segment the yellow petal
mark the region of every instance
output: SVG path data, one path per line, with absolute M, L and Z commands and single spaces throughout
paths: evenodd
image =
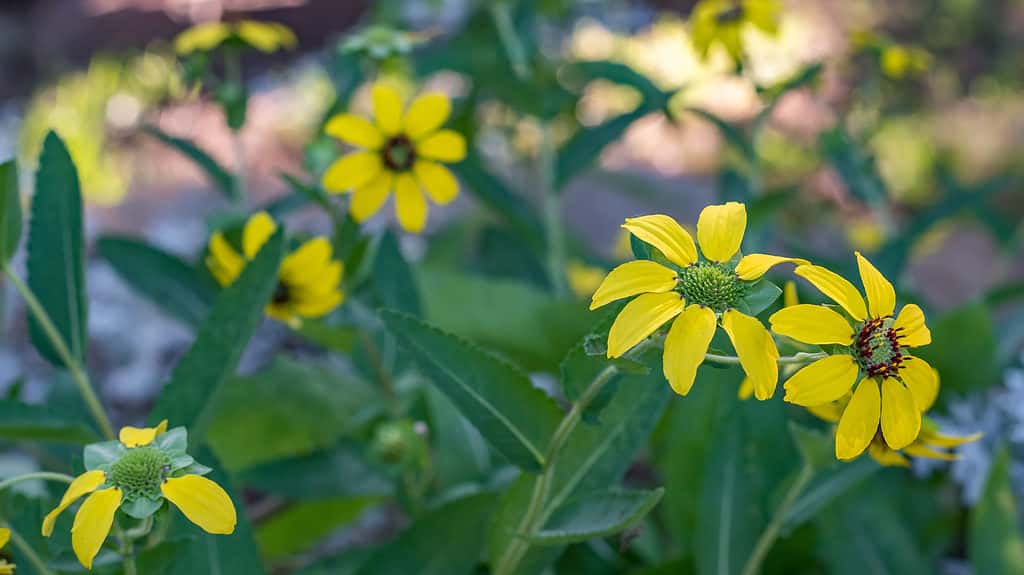
M 849 355 L 832 355 L 816 361 L 802 368 L 787 380 L 783 386 L 786 392 L 785 401 L 804 406 L 816 406 L 836 401 L 848 393 L 856 381 L 859 371 L 856 361 Z
M 345 295 L 339 290 L 335 290 L 326 294 L 317 296 L 316 298 L 303 299 L 295 304 L 295 312 L 303 317 L 312 318 L 318 318 L 323 316 L 337 308 L 343 301 Z
M 361 151 L 351 153 L 340 158 L 331 164 L 325 172 L 322 178 L 322 184 L 327 191 L 337 193 L 356 189 L 367 184 L 381 173 L 383 165 L 380 155 L 372 151 Z
M 923 312 L 920 307 L 914 304 L 910 304 L 903 307 L 896 319 L 893 326 L 898 332 L 901 344 L 910 347 L 920 347 L 931 343 L 931 336 L 930 331 L 925 323 L 925 318 Z
M 703 254 L 707 259 L 718 262 L 725 262 L 732 258 L 739 250 L 745 231 L 747 216 L 744 204 L 736 202 L 730 202 L 720 205 L 711 205 L 704 208 L 699 217 L 697 227 L 698 243 Z
M 265 53 L 272 53 L 281 48 L 294 48 L 297 44 L 297 39 L 291 29 L 278 23 L 248 20 L 239 22 L 236 27 L 236 34 L 247 44 Z
M 242 245 L 245 256 L 250 259 L 254 258 L 270 236 L 276 231 L 277 225 L 268 213 L 262 211 L 255 214 L 248 219 L 243 231 Z
M 119 437 L 120 442 L 127 447 L 131 448 L 149 445 L 157 436 L 166 432 L 168 424 L 168 420 L 163 420 L 158 426 L 151 428 L 139 428 L 128 426 L 124 427 L 120 430 Z
M 72 545 L 79 562 L 88 569 L 92 568 L 93 560 L 107 538 L 113 523 L 115 514 L 122 501 L 122 491 L 115 487 L 94 492 L 85 500 L 75 517 L 72 529 Z
M 904 449 L 905 453 L 912 456 L 948 461 L 952 461 L 958 459 L 957 455 L 951 453 L 936 451 L 925 445 L 915 442 Z
M 799 300 L 795 281 L 789 280 L 785 284 L 783 290 L 783 307 L 791 307 L 799 304 Z
M 10 539 L 11 533 L 10 529 L 4 528 L 0 528 L 0 550 L 8 543 Z
M 869 453 L 872 458 L 881 465 L 886 466 L 892 466 L 909 467 L 910 463 L 908 459 L 899 453 L 890 449 L 882 443 L 876 442 L 872 442 L 869 448 Z
M 324 128 L 325 133 L 344 142 L 357 147 L 373 150 L 377 150 L 384 144 L 384 137 L 375 125 L 365 118 L 350 114 L 339 114 L 332 117 L 327 123 Z
M 735 270 L 740 279 L 748 281 L 752 281 L 761 277 L 771 268 L 781 263 L 788 262 L 794 263 L 800 265 L 806 265 L 810 263 L 806 260 L 801 258 L 793 258 L 763 254 L 749 254 L 741 258 Z
M 365 185 L 355 189 L 349 207 L 350 213 L 357 222 L 363 222 L 379 211 L 391 192 L 394 177 L 390 172 L 382 171 L 377 177 Z
M 849 460 L 858 456 L 868 447 L 878 430 L 881 407 L 881 400 L 878 385 L 873 378 L 865 378 L 858 385 L 840 420 L 836 433 L 836 458 L 842 460 Z
M 772 330 L 776 333 L 793 339 L 800 342 L 817 345 L 830 344 L 850 345 L 853 339 L 854 332 L 848 321 L 840 314 L 824 306 L 805 304 L 798 304 L 790 307 L 786 307 L 770 316 L 769 320 Z
M 686 396 L 694 382 L 698 368 L 702 363 L 716 329 L 716 315 L 710 308 L 697 305 L 691 305 L 676 318 L 665 339 L 663 359 L 663 372 L 675 393 Z
M 458 182 L 450 170 L 438 163 L 430 161 L 418 160 L 413 164 L 413 173 L 420 184 L 425 190 L 433 202 L 439 205 L 449 204 L 458 194 Z
M 425 158 L 449 163 L 458 162 L 465 158 L 466 152 L 466 142 L 462 135 L 452 130 L 441 130 L 423 138 L 415 144 L 416 154 Z
M 611 271 L 604 279 L 592 297 L 590 309 L 594 310 L 613 301 L 643 293 L 662 293 L 670 291 L 677 285 L 677 272 L 655 262 L 647 260 L 637 260 L 620 265 Z
M 325 237 L 317 237 L 306 241 L 298 248 L 283 259 L 280 268 L 280 276 L 287 279 L 292 283 L 301 283 L 310 279 L 322 271 L 331 262 L 332 248 L 330 241 Z
M 676 292 L 656 294 L 643 294 L 628 303 L 619 314 L 613 324 L 609 333 L 607 354 L 609 358 L 620 357 L 682 311 L 685 305 L 683 298 Z
M 220 45 L 230 34 L 230 30 L 227 25 L 221 22 L 209 22 L 194 26 L 184 31 L 175 38 L 174 47 L 176 52 L 181 55 L 187 55 L 197 51 L 208 51 Z
M 403 106 L 401 94 L 393 87 L 382 83 L 378 83 L 373 86 L 372 93 L 373 106 L 376 125 L 385 136 L 392 136 L 397 134 L 401 131 Z
M 907 356 L 899 371 L 899 375 L 913 395 L 915 403 L 921 412 L 925 412 L 930 409 L 938 395 L 940 383 L 938 373 L 926 362 L 919 358 Z
M 862 297 L 855 287 L 848 281 L 837 274 L 820 266 L 810 265 L 801 265 L 796 268 L 795 274 L 806 279 L 825 295 L 833 300 L 847 311 L 854 319 L 863 320 L 867 318 L 867 311 Z
M 868 303 L 868 311 L 872 317 L 886 317 L 892 315 L 895 309 L 896 297 L 895 291 L 891 283 L 864 257 L 859 252 L 855 252 L 861 277 Z
M 198 475 L 186 475 L 181 477 L 167 479 L 160 488 L 164 497 L 177 506 L 188 519 L 201 528 L 211 534 L 233 534 L 237 521 L 236 510 L 229 496 L 217 483 Z
M 843 411 L 843 403 L 839 401 L 835 401 L 824 404 L 811 406 L 806 406 L 807 410 L 820 419 L 833 423 L 839 422 Z
M 245 265 L 245 260 L 227 241 L 220 232 L 212 234 L 209 246 L 209 255 L 206 260 L 207 267 L 218 283 L 223 287 L 230 285 L 238 277 Z
M 681 267 L 686 267 L 697 262 L 697 251 L 692 237 L 672 218 L 666 215 L 657 214 L 634 218 L 627 218 L 622 226 L 639 239 L 649 244 L 660 251 L 669 261 Z
M 911 444 L 918 436 L 921 426 L 921 413 L 914 401 L 913 394 L 903 383 L 893 378 L 886 378 L 882 382 L 881 425 L 883 436 L 887 444 L 893 449 L 901 449 Z
M 424 229 L 428 214 L 428 207 L 424 195 L 414 177 L 406 172 L 397 177 L 395 187 L 395 209 L 397 218 L 402 228 L 411 233 L 420 233 Z
M 58 506 L 51 511 L 43 520 L 41 532 L 44 537 L 49 537 L 52 533 L 56 519 L 63 511 L 81 497 L 92 492 L 105 482 L 105 473 L 99 470 L 95 470 L 84 473 L 73 480 L 63 496 Z
M 984 435 L 980 432 L 965 436 L 958 436 L 948 435 L 937 432 L 927 432 L 922 430 L 918 441 L 937 447 L 946 448 L 952 448 L 981 439 Z
M 755 318 L 746 315 L 731 308 L 722 315 L 722 325 L 736 350 L 742 368 L 753 384 L 755 397 L 760 400 L 766 400 L 773 396 L 778 381 L 778 366 L 776 361 L 779 356 L 777 348 L 768 330 Z
M 438 129 L 447 119 L 451 110 L 450 102 L 447 96 L 441 93 L 428 93 L 420 96 L 413 101 L 406 112 L 404 119 L 404 132 L 411 140 L 416 140 Z
M 737 397 L 741 400 L 746 400 L 753 396 L 754 389 L 752 380 L 748 377 L 744 377 L 738 389 L 737 393 Z

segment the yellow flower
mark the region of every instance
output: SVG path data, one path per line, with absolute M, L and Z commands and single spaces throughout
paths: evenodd
M 6 559 L 0 558 L 0 575 L 13 575 L 16 565 L 8 563 Z M 0 551 L 8 543 L 11 537 L 11 531 L 6 528 L 0 528 Z
M 278 23 L 246 20 L 234 23 L 210 22 L 196 25 L 184 31 L 177 36 L 174 43 L 176 52 L 181 55 L 187 55 L 197 52 L 205 52 L 213 50 L 230 40 L 234 40 L 266 53 L 271 53 L 285 48 L 292 49 L 297 45 L 297 38 L 290 28 Z
M 191 521 L 210 534 L 232 534 L 237 521 L 236 508 L 227 493 L 216 483 L 201 476 L 211 470 L 199 464 L 185 452 L 188 443 L 187 432 L 180 427 L 167 432 L 167 421 L 154 428 L 139 429 L 127 427 L 121 430 L 120 440 L 87 446 L 84 455 L 86 472 L 74 479 L 57 506 L 44 519 L 41 531 L 44 537 L 51 537 L 58 516 L 78 499 L 88 495 L 75 516 L 72 529 L 72 547 L 80 563 L 88 569 L 108 536 L 118 510 L 135 519 L 147 519 L 162 507 L 165 500 L 170 501 Z
M 742 34 L 747 27 L 753 27 L 774 35 L 778 30 L 779 6 L 776 0 L 702 0 L 694 9 L 690 17 L 691 37 L 694 47 L 702 58 L 706 58 L 712 45 L 717 42 L 722 44 L 734 61 L 742 61 Z
M 272 299 L 265 310 L 268 315 L 283 322 L 295 325 L 301 322 L 301 318 L 313 318 L 322 317 L 340 305 L 345 297 L 339 286 L 343 275 L 343 263 L 332 259 L 332 247 L 327 237 L 318 237 L 307 241 L 283 259 L 278 274 L 279 282 Z M 266 241 L 277 229 L 276 222 L 265 212 L 259 212 L 250 217 L 243 229 L 242 240 L 242 254 L 238 253 L 219 232 L 212 235 L 209 245 L 209 254 L 205 260 L 208 268 L 220 286 L 229 286 L 239 276 L 247 261 L 254 257 Z
M 403 111 L 402 98 L 393 87 L 380 83 L 373 85 L 374 122 L 353 114 L 338 114 L 325 125 L 325 133 L 360 149 L 337 159 L 324 173 L 321 183 L 329 191 L 338 193 L 351 191 L 350 214 L 360 223 L 378 212 L 393 190 L 395 197 L 395 212 L 402 229 L 415 233 L 422 231 L 427 221 L 428 207 L 423 192 L 437 205 L 446 205 L 458 195 L 458 184 L 454 175 L 442 163 L 460 162 L 466 155 L 465 139 L 455 131 L 439 129 L 449 117 L 451 105 L 447 97 L 439 92 L 420 95 Z
M 785 261 L 806 264 L 806 260 L 761 254 L 746 255 L 736 261 L 745 231 L 747 217 L 744 204 L 731 202 L 706 207 L 699 216 L 697 230 L 700 254 L 693 239 L 674 219 L 665 215 L 652 215 L 628 219 L 623 226 L 637 238 L 658 249 L 665 263 L 648 260 L 630 261 L 612 270 L 592 297 L 591 310 L 623 298 L 637 296 L 622 309 L 609 331 L 607 356 L 613 358 L 621 356 L 675 317 L 664 341 L 663 370 L 673 390 L 682 395 L 688 394 L 719 323 L 728 335 L 758 399 L 768 399 L 773 395 L 778 379 L 778 352 L 768 330 L 756 319 L 738 310 L 749 288 L 773 266 Z
M 923 313 L 916 304 L 907 305 L 894 317 L 896 297 L 894 288 L 868 260 L 856 252 L 861 278 L 867 297 L 867 302 L 851 283 L 837 274 L 819 266 L 803 265 L 797 267 L 795 273 L 806 279 L 840 306 L 846 315 L 823 305 L 800 305 L 784 308 L 770 317 L 773 332 L 807 344 L 830 346 L 829 355 L 799 370 L 785 383 L 786 401 L 809 407 L 825 404 L 839 399 L 857 385 L 839 423 L 836 438 L 836 456 L 842 460 L 852 459 L 862 453 L 870 444 L 880 426 L 885 443 L 892 449 L 902 449 L 915 441 L 921 428 L 922 407 L 930 404 L 939 384 L 934 371 L 924 360 L 909 355 L 906 349 L 926 345 L 932 340 Z
M 599 267 L 593 266 L 578 260 L 572 260 L 566 264 L 566 273 L 569 285 L 573 293 L 582 298 L 594 293 L 604 279 L 604 270 Z

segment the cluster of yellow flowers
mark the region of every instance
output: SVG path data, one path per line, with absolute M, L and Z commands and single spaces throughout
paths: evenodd
M 688 394 L 719 325 L 731 341 L 754 395 L 762 401 L 773 397 L 779 377 L 779 352 L 771 332 L 805 344 L 821 346 L 822 352 L 808 356 L 816 360 L 795 372 L 784 384 L 785 401 L 808 408 L 820 417 L 837 423 L 835 451 L 838 460 L 852 460 L 871 446 L 871 453 L 884 464 L 906 464 L 900 450 L 915 456 L 949 458 L 950 454 L 936 451 L 931 447 L 953 447 L 978 437 L 945 437 L 923 415 L 935 401 L 939 386 L 938 374 L 927 362 L 910 354 L 909 349 L 930 344 L 931 335 L 920 307 L 909 303 L 896 314 L 896 295 L 893 286 L 863 255 L 856 253 L 866 300 L 852 283 L 834 272 L 801 259 L 761 254 L 739 255 L 746 226 L 746 209 L 741 203 L 706 206 L 697 222 L 697 243 L 671 216 L 655 215 L 627 219 L 623 227 L 654 249 L 651 260 L 628 261 L 610 272 L 592 297 L 591 310 L 636 295 L 619 313 L 609 332 L 607 354 L 611 358 L 620 357 L 673 320 L 664 338 L 663 371 L 672 388 L 681 395 Z M 771 331 L 744 310 L 744 297 L 770 268 L 785 261 L 796 264 L 795 272 L 839 306 L 797 304 L 786 307 L 770 316 Z

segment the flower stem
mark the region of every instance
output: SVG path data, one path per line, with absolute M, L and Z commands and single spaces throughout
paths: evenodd
M 804 463 L 795 480 L 776 509 L 771 520 L 760 536 L 742 571 L 742 575 L 757 575 L 765 558 L 778 537 L 788 511 L 814 476 L 814 469 L 810 464 Z
M 504 48 L 513 71 L 519 80 L 527 80 L 531 72 L 525 47 L 516 32 L 508 2 L 498 0 L 491 4 L 491 14 L 501 42 Z
M 38 575 L 53 575 L 53 571 L 48 568 L 46 564 L 30 545 L 20 535 L 17 531 L 10 529 L 10 525 L 5 525 L 10 531 L 11 541 L 24 557 L 32 566 Z
M 74 478 L 66 474 L 50 472 L 34 472 L 13 477 L 0 482 L 0 492 L 16 484 L 27 481 L 36 480 L 48 480 L 61 482 L 69 484 L 73 482 Z
M 823 352 L 812 353 L 804 352 L 799 352 L 791 356 L 784 356 L 777 358 L 776 363 L 780 365 L 799 364 L 808 363 L 828 356 Z M 705 361 L 727 365 L 739 365 L 740 361 L 738 357 L 734 356 L 729 356 L 707 353 L 705 356 Z
M 137 567 L 135 562 L 134 549 L 134 542 L 122 528 L 118 527 L 118 538 L 120 542 L 120 553 L 122 557 L 123 575 L 137 575 Z
M 72 355 L 58 330 L 43 306 L 38 300 L 32 291 L 7 264 L 1 264 L 4 274 L 23 298 L 29 311 L 35 319 L 68 370 L 90 412 L 104 435 L 109 439 L 115 439 L 113 427 L 84 369 Z
M 567 295 L 565 234 L 562 218 L 562 202 L 555 184 L 556 155 L 549 125 L 543 124 L 541 130 L 541 140 L 539 152 L 539 181 L 543 196 L 543 218 L 548 254 L 548 266 L 551 283 L 556 295 L 561 296 Z

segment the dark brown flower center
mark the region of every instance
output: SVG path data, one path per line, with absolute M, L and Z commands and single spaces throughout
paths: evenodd
M 272 296 L 272 303 L 279 305 L 287 304 L 291 299 L 291 295 L 289 287 L 283 282 L 279 281 Z
M 899 330 L 893 327 L 892 317 L 869 319 L 863 322 L 859 331 L 853 343 L 853 347 L 858 363 L 868 376 L 893 377 L 897 374 L 905 358 L 901 350 L 900 340 L 902 336 Z
M 383 160 L 386 166 L 392 171 L 401 172 L 411 170 L 416 158 L 415 149 L 411 141 L 405 135 L 399 135 L 391 138 L 386 142 L 383 148 Z
M 744 9 L 742 5 L 737 3 L 732 6 L 719 12 L 716 16 L 716 19 L 719 24 L 728 24 L 742 21 L 744 17 Z

